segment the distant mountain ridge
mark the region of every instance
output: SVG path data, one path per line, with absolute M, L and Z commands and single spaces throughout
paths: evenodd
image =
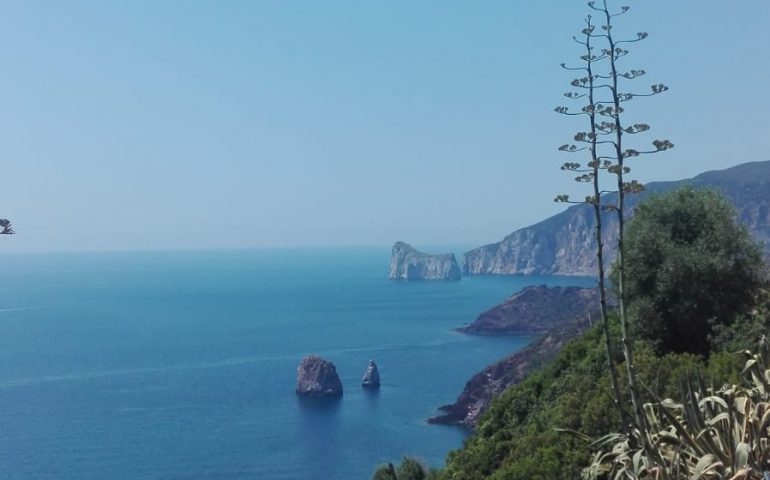
M 467 252 L 463 255 L 462 262 L 463 274 L 592 275 L 596 273 L 593 209 L 587 205 L 575 205 L 558 214 L 536 224 L 515 231 L 499 242 L 483 246 Z M 666 182 L 652 182 L 646 185 L 644 193 L 627 197 L 627 205 L 630 215 L 637 203 L 649 193 L 661 193 L 685 185 L 691 185 L 697 188 L 715 188 L 721 191 L 737 209 L 739 221 L 746 225 L 757 240 L 763 243 L 766 252 L 770 252 L 770 161 L 748 163 L 722 170 L 705 172 L 691 179 Z M 605 245 L 614 245 L 616 238 L 617 220 L 611 212 L 604 212 L 603 217 L 603 238 Z M 609 249 L 606 256 L 609 263 L 615 255 Z M 610 194 L 607 201 L 612 202 L 618 195 Z

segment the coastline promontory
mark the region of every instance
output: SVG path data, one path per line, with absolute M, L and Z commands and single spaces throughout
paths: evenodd
M 479 335 L 544 334 L 554 328 L 565 324 L 576 317 L 587 316 L 598 310 L 599 305 L 598 290 L 594 288 L 566 287 L 550 287 L 543 285 L 527 287 L 514 294 L 500 304 L 480 314 L 474 322 L 457 330 L 465 333 Z

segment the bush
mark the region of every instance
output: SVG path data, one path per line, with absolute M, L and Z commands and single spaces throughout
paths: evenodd
M 746 313 L 754 303 L 763 280 L 764 268 L 761 251 L 746 229 L 737 223 L 734 209 L 722 195 L 713 190 L 695 190 L 689 186 L 665 194 L 650 196 L 640 203 L 627 227 L 625 245 L 626 296 L 632 320 L 640 337 L 655 342 L 660 352 L 684 352 L 708 354 L 716 327 L 728 325 L 739 315 Z
M 434 470 L 428 470 L 418 461 L 411 457 L 405 456 L 397 468 L 390 464 L 381 466 L 375 470 L 372 480 L 430 480 L 438 478 L 438 471 Z

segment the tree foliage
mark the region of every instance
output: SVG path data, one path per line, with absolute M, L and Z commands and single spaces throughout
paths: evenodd
M 729 325 L 737 316 L 746 312 L 754 303 L 763 279 L 764 271 L 761 250 L 744 227 L 737 223 L 735 210 L 722 195 L 713 190 L 695 190 L 689 186 L 661 195 L 648 197 L 637 206 L 635 215 L 628 225 L 626 241 L 626 260 L 627 295 L 631 316 L 639 335 L 657 343 L 660 351 L 687 352 L 705 355 L 711 349 L 710 341 L 718 325 Z
M 371 480 L 434 480 L 438 478 L 438 471 L 434 469 L 429 469 L 413 457 L 405 456 L 397 467 L 390 463 L 379 467 L 375 471 Z

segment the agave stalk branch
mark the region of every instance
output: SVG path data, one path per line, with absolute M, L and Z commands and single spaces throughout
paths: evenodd
M 633 348 L 628 332 L 628 326 L 625 297 L 624 242 L 625 213 L 624 206 L 625 201 L 624 182 L 624 158 L 622 144 L 624 131 L 621 122 L 620 114 L 614 115 L 616 140 L 614 144 L 617 166 L 616 173 L 618 192 L 618 202 L 616 211 L 618 223 L 617 258 L 618 282 L 618 306 L 621 326 L 622 344 L 630 395 L 637 426 L 643 432 L 641 436 L 646 450 L 650 450 L 645 432 L 647 432 L 646 419 L 640 402 L 633 357 Z M 620 99 L 618 93 L 618 72 L 616 64 L 616 46 L 612 33 L 612 16 L 607 6 L 607 1 L 603 0 L 603 12 L 605 16 L 605 31 L 610 53 L 609 57 L 612 95 L 615 111 L 620 112 Z
M 592 60 L 586 60 L 589 81 L 588 100 L 590 106 L 588 110 L 591 132 L 590 138 L 592 139 L 590 148 L 592 172 L 593 200 L 592 205 L 594 213 L 598 285 L 602 326 L 608 365 L 608 371 L 610 376 L 613 395 L 613 402 L 620 415 L 622 426 L 622 431 L 627 432 L 628 426 L 627 412 L 623 406 L 621 391 L 615 366 L 615 355 L 610 332 L 606 290 L 606 280 L 603 251 L 604 247 L 602 233 L 602 214 L 600 176 L 601 163 L 599 157 L 597 141 L 596 112 L 594 97 L 594 81 Z M 590 14 L 586 20 L 586 48 L 589 59 L 592 51 L 590 32 L 594 30 Z

